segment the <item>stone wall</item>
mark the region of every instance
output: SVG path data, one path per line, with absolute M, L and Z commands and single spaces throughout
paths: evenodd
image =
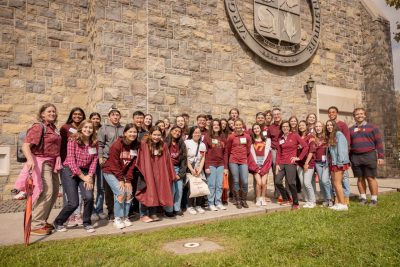
M 82 106 L 87 113 L 97 110 L 105 115 L 109 107 L 115 102 L 122 111 L 124 123 L 129 122 L 133 111 L 139 109 L 153 114 L 155 119 L 167 117 L 172 118 L 183 111 L 192 114 L 191 121 L 198 113 L 210 113 L 216 117 L 227 117 L 228 109 L 238 107 L 248 124 L 254 123 L 254 113 L 276 106 L 282 107 L 284 118 L 295 114 L 302 120 L 308 112 L 317 112 L 315 91 L 308 100 L 303 91 L 303 86 L 311 74 L 317 84 L 361 91 L 371 120 L 384 130 L 388 160 L 383 175 L 395 173 L 388 171 L 395 167 L 397 151 L 395 118 L 387 115 L 397 109 L 393 100 L 393 83 L 389 28 L 385 21 L 378 20 L 360 3 L 368 0 L 320 0 L 322 24 L 321 43 L 316 53 L 309 62 L 295 68 L 279 68 L 264 62 L 250 51 L 233 32 L 229 24 L 223 0 L 0 0 L 0 146 L 10 146 L 12 153 L 11 176 L 0 178 L 0 191 L 7 191 L 11 186 L 21 165 L 14 162 L 16 134 L 25 129 L 33 122 L 39 106 L 47 102 L 54 102 L 60 111 L 59 126 L 64 122 L 70 109 L 75 106 Z M 251 24 L 253 1 L 238 1 L 243 19 Z M 306 0 L 300 0 L 303 13 L 308 12 Z M 310 21 L 304 20 L 302 26 L 309 27 Z M 2 190 L 5 183 L 9 187 Z

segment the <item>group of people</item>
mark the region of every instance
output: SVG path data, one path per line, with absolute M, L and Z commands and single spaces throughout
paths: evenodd
M 322 206 L 338 211 L 347 210 L 350 195 L 348 172 L 350 164 L 358 181 L 361 204 L 367 205 L 366 188 L 367 181 L 371 194 L 370 206 L 377 206 L 377 164 L 384 164 L 383 139 L 378 128 L 366 121 L 366 111 L 362 108 L 355 108 L 354 113 L 355 124 L 349 128 L 343 121 L 338 120 L 338 107 L 330 107 L 328 111 L 329 120 L 324 123 L 317 120 L 316 114 L 308 114 L 305 120 L 299 120 L 294 116 L 282 121 L 280 108 L 257 113 L 255 118 L 256 122 L 248 130 L 236 107 L 230 110 L 228 119 L 217 119 L 205 114 L 198 115 L 194 126 L 189 127 L 189 114 L 177 115 L 173 124 L 167 119 L 153 123 L 152 116 L 139 111 L 133 112 L 132 123 L 121 125 L 121 112 L 115 105 L 109 110 L 106 124 L 101 124 L 101 114 L 93 112 L 87 120 L 84 110 L 78 107 L 72 109 L 66 122 L 58 131 L 56 125 L 58 116 L 56 107 L 52 104 L 45 104 L 40 109 L 37 116 L 38 122 L 29 129 L 22 149 L 27 160 L 15 187 L 24 193 L 26 176 L 31 174 L 34 182 L 33 200 L 34 204 L 31 235 L 48 235 L 54 230 L 62 232 L 67 230 L 67 226 L 82 225 L 87 232 L 94 232 L 93 221 L 108 218 L 117 229 L 132 226 L 131 216 L 138 212 L 141 221 L 147 223 L 160 220 L 160 214 L 170 217 L 183 216 L 185 211 L 191 214 L 202 214 L 207 210 L 214 211 L 225 210 L 229 199 L 238 208 L 248 208 L 247 197 L 249 172 L 253 175 L 255 183 L 256 206 L 267 206 L 266 192 L 269 172 L 272 167 L 275 188 L 274 199 L 283 206 L 291 206 L 294 211 L 299 208 L 299 195 L 301 191 L 305 203 L 304 208 L 314 208 L 317 202 L 315 180 L 317 174 L 323 199 Z M 52 224 L 47 221 L 59 193 L 60 179 L 64 197 L 64 206 Z M 209 194 L 193 196 L 190 186 L 195 178 L 200 178 L 208 187 Z M 107 214 L 103 211 L 104 201 L 107 208 Z

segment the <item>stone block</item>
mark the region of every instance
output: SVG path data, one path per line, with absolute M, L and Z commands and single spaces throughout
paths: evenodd
M 131 24 L 119 23 L 115 23 L 114 26 L 114 30 L 116 33 L 131 34 L 132 34 L 132 26 Z
M 131 58 L 129 58 L 124 60 L 124 67 L 128 69 L 138 70 L 141 69 L 145 69 L 146 67 L 146 61 L 141 59 Z
M 28 53 L 21 47 L 17 47 L 15 51 L 15 64 L 18 65 L 26 67 L 28 67 L 32 66 L 32 55 Z
M 109 7 L 111 8 L 106 8 L 106 19 L 116 21 L 121 21 L 121 7 Z
M 114 33 L 103 33 L 103 44 L 106 45 L 112 46 L 121 47 L 124 45 L 124 37 L 122 34 Z
M 11 79 L 10 83 L 10 87 L 13 88 L 21 89 L 25 87 L 25 81 L 21 79 Z
M 183 88 L 188 87 L 190 83 L 191 79 L 192 78 L 187 76 L 169 75 L 168 80 L 168 84 L 170 87 Z
M 11 19 L 13 19 L 14 15 L 13 10 L 12 8 L 0 7 L 0 18 Z
M 149 25 L 157 27 L 165 27 L 166 25 L 166 21 L 167 21 L 165 17 L 153 16 L 149 16 L 148 21 L 149 21 Z
M 196 19 L 193 18 L 188 16 L 184 16 L 180 18 L 180 25 L 184 27 L 195 28 L 197 27 L 197 24 Z
M 9 87 L 10 85 L 10 80 L 6 78 L 0 78 L 0 88 L 3 87 Z
M 12 123 L 6 123 L 2 125 L 2 131 L 3 133 L 12 134 L 16 134 L 18 133 L 26 130 L 26 126 L 24 125 Z
M 173 105 L 176 104 L 176 97 L 174 96 L 166 95 L 165 98 L 165 104 L 169 105 Z
M 35 93 L 39 93 L 41 94 L 45 93 L 45 83 L 40 81 L 27 81 L 26 84 L 26 88 L 27 92 Z
M 11 112 L 12 110 L 13 105 L 9 104 L 0 104 L 0 112 Z
M 130 70 L 122 68 L 115 68 L 117 69 L 113 69 L 113 78 L 116 79 L 124 80 L 124 79 L 128 80 L 132 78 L 133 72 Z
M 24 7 L 25 7 L 25 0 L 9 0 L 9 7 L 19 8 Z

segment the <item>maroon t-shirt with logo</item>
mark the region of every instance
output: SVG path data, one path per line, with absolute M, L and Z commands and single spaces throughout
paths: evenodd
M 180 165 L 179 160 L 179 145 L 177 144 L 171 144 L 169 148 L 170 153 L 172 162 L 174 166 L 178 166 Z

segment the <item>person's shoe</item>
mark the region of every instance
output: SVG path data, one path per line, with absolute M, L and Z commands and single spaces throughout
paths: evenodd
M 123 223 L 122 218 L 118 217 L 117 216 L 114 220 L 113 226 L 118 229 L 123 229 L 125 226 L 124 221 Z
M 303 208 L 309 208 L 310 203 L 308 202 L 306 202 L 303 206 Z
M 100 218 L 98 214 L 97 213 L 93 213 L 91 216 L 91 221 L 96 221 L 100 220 Z
M 214 205 L 209 205 L 209 210 L 212 211 L 218 211 L 218 208 Z
M 370 204 L 369 202 L 369 207 L 376 207 L 378 202 L 377 200 L 371 200 Z
M 339 203 L 335 204 L 333 206 L 329 207 L 330 209 L 335 210 L 336 210 L 339 204 Z
M 260 202 L 261 204 L 261 206 L 266 206 L 267 205 L 267 201 L 266 201 L 265 197 L 262 197 Z
M 261 198 L 257 198 L 256 201 L 256 206 L 259 206 L 257 207 L 261 206 Z
M 128 219 L 130 218 L 125 218 L 123 221 L 123 222 L 125 226 L 125 227 L 129 227 L 132 226 L 132 222 Z
M 316 204 L 312 202 L 307 202 L 309 203 L 305 203 L 307 204 L 302 207 L 304 208 L 310 208 L 311 209 L 316 207 Z
M 295 204 L 293 204 L 291 208 L 291 210 L 296 210 L 300 209 L 300 206 Z
M 98 215 L 101 221 L 102 220 L 107 219 L 107 215 L 103 212 L 100 212 Z
M 290 201 L 284 201 L 279 204 L 282 206 L 291 206 L 292 205 Z
M 196 206 L 195 208 L 198 213 L 200 214 L 204 214 L 205 212 L 205 210 L 200 206 Z
M 245 208 L 249 208 L 248 204 L 247 204 L 246 200 L 242 200 L 241 203 L 242 207 Z
M 77 214 L 75 218 L 75 220 L 78 226 L 82 226 L 83 224 L 83 222 L 81 214 Z
M 278 202 L 279 204 L 284 202 L 282 196 L 279 196 L 277 200 L 277 204 Z
M 55 227 L 53 225 L 46 222 L 44 227 L 50 230 L 51 231 L 55 229 Z
M 362 206 L 364 206 L 368 204 L 368 200 L 363 198 L 360 198 L 359 200 L 359 204 Z
M 226 207 L 222 204 L 218 204 L 216 207 L 221 210 L 226 210 Z
M 52 232 L 48 229 L 44 227 L 42 227 L 42 228 L 34 230 L 31 230 L 31 235 L 37 236 L 41 236 L 50 235 L 51 233 Z
M 108 220 L 110 221 L 114 221 L 115 219 L 114 213 L 110 213 L 109 215 L 108 213 Z
M 145 223 L 149 223 L 154 221 L 148 216 L 142 216 L 141 218 L 140 216 L 140 221 L 144 222 Z
M 54 228 L 56 232 L 66 232 L 67 230 L 67 228 L 63 225 L 58 225 L 54 224 Z
M 334 205 L 333 201 L 329 200 L 328 203 L 328 207 L 332 207 Z
M 348 206 L 345 204 L 340 204 L 340 202 L 335 210 L 338 211 L 347 211 L 348 210 Z
M 69 217 L 67 224 L 68 227 L 74 227 L 78 225 L 78 224 L 76 220 L 76 216 L 77 215 L 73 214 Z
M 160 221 L 160 218 L 155 214 L 153 214 L 149 216 L 153 221 Z
M 188 214 L 196 215 L 197 213 L 196 209 L 192 207 L 190 207 L 186 210 L 190 213 Z
M 178 211 L 174 211 L 174 214 L 178 216 L 182 216 L 185 214 L 180 210 Z
M 171 217 L 169 218 L 175 217 L 175 214 L 173 212 L 169 212 L 165 211 L 165 216 L 167 217 Z
M 85 229 L 87 233 L 94 233 L 95 231 L 94 227 L 91 225 L 87 225 L 83 227 L 85 228 L 83 229 Z

